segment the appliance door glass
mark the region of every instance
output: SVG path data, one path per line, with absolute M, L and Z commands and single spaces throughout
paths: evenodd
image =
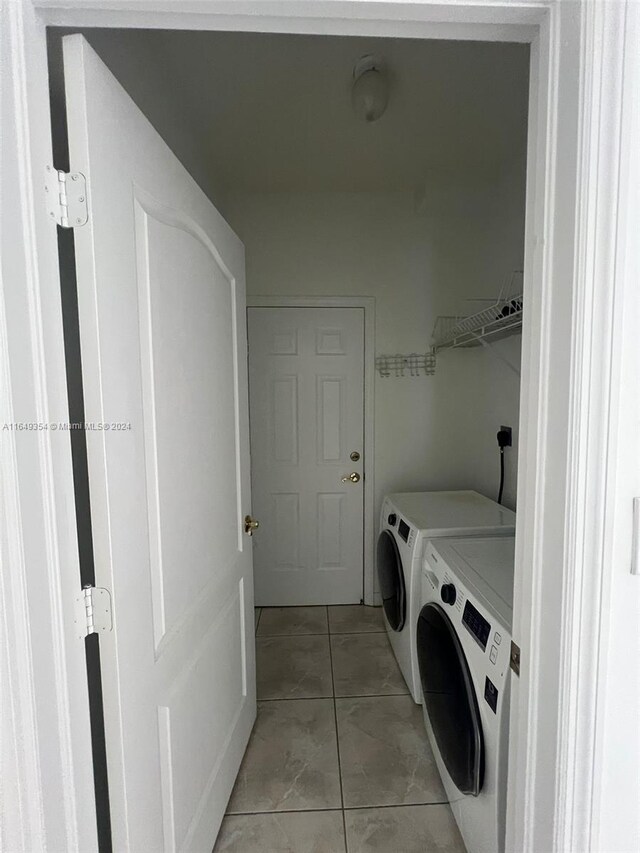
M 377 566 L 380 589 L 384 609 L 387 620 L 392 629 L 399 632 L 404 628 L 406 613 L 406 603 L 405 582 L 402 561 L 395 538 L 391 532 L 384 530 L 379 537 L 377 547 Z
M 477 796 L 482 788 L 484 772 L 484 747 L 479 708 L 468 665 L 460 641 L 453 625 L 442 607 L 435 603 L 429 603 L 422 608 L 417 625 L 417 647 L 419 667 L 425 707 L 441 757 L 452 780 L 461 793 Z

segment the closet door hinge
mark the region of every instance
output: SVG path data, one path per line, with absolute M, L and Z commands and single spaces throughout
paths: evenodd
M 76 614 L 75 623 L 78 637 L 82 639 L 91 634 L 112 631 L 111 594 L 106 588 L 98 588 L 86 585 L 76 600 Z
M 45 170 L 45 196 L 48 214 L 59 226 L 67 228 L 80 227 L 88 222 L 88 211 L 85 176 L 78 172 L 67 173 L 56 169 L 48 165 Z

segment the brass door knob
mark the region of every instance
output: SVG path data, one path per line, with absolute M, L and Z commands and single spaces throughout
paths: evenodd
M 255 520 L 249 515 L 247 515 L 244 520 L 244 531 L 247 535 L 252 536 L 255 529 L 259 528 L 259 521 Z
M 353 472 L 348 475 L 341 478 L 341 482 L 344 483 L 350 482 L 353 483 L 357 483 L 361 480 L 360 474 L 356 472 Z

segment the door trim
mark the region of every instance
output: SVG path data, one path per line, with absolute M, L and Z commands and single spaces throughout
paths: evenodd
M 375 415 L 374 391 L 375 381 L 375 297 L 325 296 L 258 296 L 247 294 L 247 309 L 264 307 L 275 308 L 361 308 L 364 312 L 364 438 L 363 457 L 364 461 L 363 552 L 363 597 L 365 605 L 380 605 L 381 599 L 374 589 L 375 515 L 374 445 L 375 439 L 374 419 Z

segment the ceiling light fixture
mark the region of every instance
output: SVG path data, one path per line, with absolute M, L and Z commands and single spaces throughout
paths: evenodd
M 376 122 L 384 113 L 387 106 L 389 95 L 388 81 L 383 64 L 379 58 L 371 55 L 367 55 L 359 59 L 353 70 L 352 99 L 353 108 L 357 116 L 367 122 Z

